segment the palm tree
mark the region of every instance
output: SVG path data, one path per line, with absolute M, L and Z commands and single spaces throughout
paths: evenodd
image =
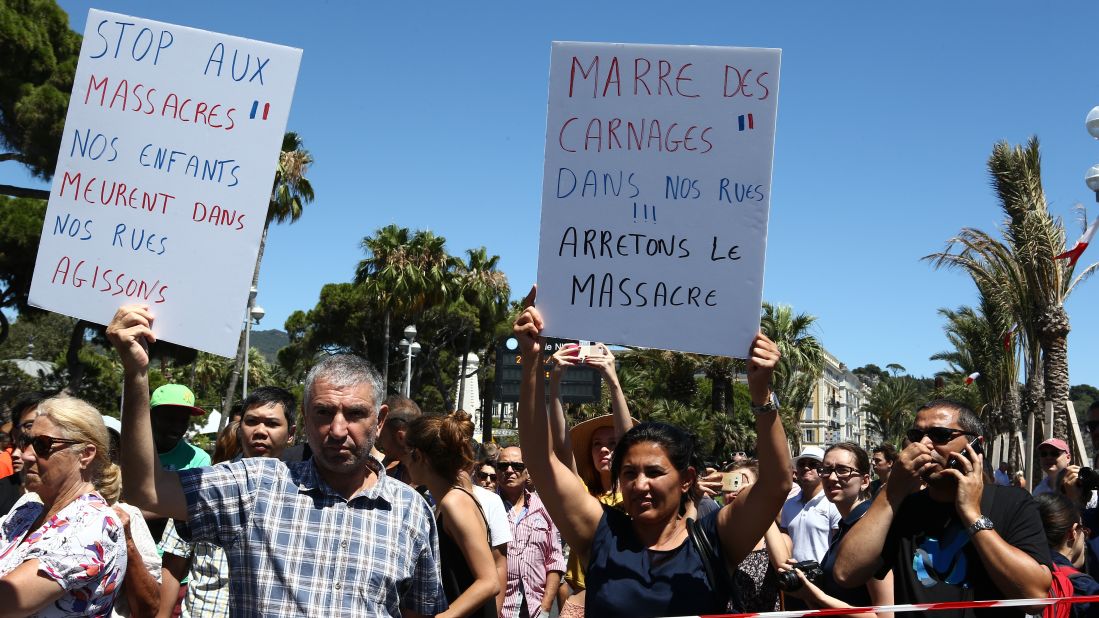
M 1005 331 L 1005 319 L 999 312 L 998 306 L 982 294 L 979 308 L 964 306 L 957 310 L 939 309 L 940 314 L 947 320 L 944 330 L 954 349 L 934 354 L 929 358 L 948 362 L 948 372 L 940 372 L 940 376 L 961 384 L 966 376 L 976 373 L 981 375 L 970 388 L 980 394 L 974 409 L 979 411 L 989 429 L 994 433 L 1013 433 L 1020 427 L 1019 400 L 1016 360 L 1010 344 L 1005 347 L 1002 335 Z
M 260 269 L 269 228 L 272 222 L 279 224 L 287 222 L 293 223 L 300 219 L 305 206 L 313 202 L 315 196 L 310 182 L 306 177 L 309 167 L 314 161 L 313 156 L 304 147 L 301 137 L 296 132 L 286 132 L 284 137 L 275 175 L 272 191 L 262 232 L 251 286 L 254 290 L 258 284 Z M 245 351 L 245 337 L 242 331 L 238 345 L 238 350 L 222 407 L 227 411 L 231 408 L 240 371 L 243 364 Z
M 780 401 L 780 411 L 787 434 L 793 440 L 795 450 L 800 448 L 800 435 L 799 418 L 802 412 L 810 403 L 814 387 L 822 374 L 824 366 L 824 350 L 819 341 L 809 332 L 816 320 L 815 316 L 803 313 L 795 314 L 789 305 L 773 305 L 764 301 L 761 322 L 761 331 L 775 342 L 782 356 L 773 376 L 773 388 Z
M 1069 317 L 1063 305 L 1075 285 L 1090 275 L 1099 264 L 1092 264 L 1074 279 L 1073 275 L 1074 265 L 1070 261 L 1053 259 L 1065 250 L 1065 232 L 1061 221 L 1049 213 L 1041 182 L 1040 153 L 1038 138 L 1032 137 L 1025 146 L 1012 146 L 1002 141 L 995 145 L 988 164 L 1001 205 L 1008 218 L 1005 233 L 1026 280 L 1029 302 L 1033 308 L 1037 338 L 1041 348 L 1044 399 L 1054 404 L 1054 435 L 1065 438 L 1068 432 L 1068 414 L 1069 380 L 1067 358 L 1067 335 L 1070 329 Z
M 467 262 L 459 263 L 456 274 L 461 298 L 476 310 L 481 322 L 475 326 L 482 332 L 492 332 L 495 325 L 507 317 L 510 288 L 505 274 L 497 269 L 500 256 L 494 255 L 490 257 L 486 248 L 482 246 L 477 249 L 467 249 Z M 461 359 L 458 401 L 464 400 L 468 356 L 471 350 L 474 325 L 470 325 L 466 331 L 465 343 Z M 486 416 L 482 420 L 482 427 L 488 427 L 490 411 L 486 408 L 481 413 Z M 488 349 L 493 350 L 490 340 Z
M 1043 416 L 1042 399 L 1043 383 L 1041 365 L 1041 349 L 1038 341 L 1032 304 L 1029 299 L 1026 277 L 1011 247 L 980 230 L 965 227 L 957 236 L 949 240 L 945 250 L 925 257 L 937 268 L 946 266 L 963 270 L 973 279 L 979 295 L 981 311 L 989 321 L 989 340 L 972 345 L 1000 345 L 1005 361 L 995 373 L 981 375 L 995 375 L 1000 391 L 998 398 L 1003 403 L 1002 414 L 1008 427 L 1016 430 L 1022 423 L 1022 419 L 1034 414 L 1037 419 Z M 1021 406 L 1017 386 L 1019 380 L 1019 356 L 1023 357 L 1026 376 L 1023 401 Z
M 384 316 L 383 352 L 382 356 L 383 380 L 388 389 L 388 379 L 391 325 L 391 315 L 398 314 L 412 321 L 428 306 L 442 303 L 455 295 L 457 288 L 454 273 L 461 262 L 448 254 L 445 247 L 445 238 L 428 231 L 417 231 L 413 234 L 407 229 L 392 224 L 376 231 L 374 236 L 363 237 L 361 246 L 368 255 L 357 265 L 354 284 L 364 286 L 368 297 Z
M 1018 336 L 1013 339 L 1011 347 L 1022 355 L 1027 373 L 1022 405 L 1024 416 L 1044 417 L 1043 400 L 1054 402 L 1055 436 L 1067 436 L 1067 415 L 1068 381 L 1067 350 L 1068 316 L 1062 305 L 1075 286 L 1093 273 L 1098 264 L 1090 265 L 1074 278 L 1074 264 L 1053 258 L 1064 251 L 1065 236 L 1062 224 L 1049 213 L 1041 183 L 1039 145 L 1035 137 L 1024 146 L 1011 147 L 1005 141 L 995 144 L 988 166 L 1006 218 L 1003 243 L 981 230 L 966 228 L 949 241 L 945 251 L 927 256 L 934 265 L 960 268 L 972 277 L 980 294 L 994 305 L 1002 335 L 1009 335 L 1009 321 L 1018 326 Z M 1012 395 L 1005 393 L 1005 403 L 1010 402 Z M 1017 415 L 1011 423 L 1022 422 Z M 1017 375 L 1004 382 L 1017 381 Z
M 867 425 L 870 433 L 876 433 L 884 441 L 890 442 L 900 448 L 904 434 L 914 419 L 918 393 L 915 380 L 908 376 L 889 376 L 879 382 L 871 391 L 862 409 L 867 415 Z

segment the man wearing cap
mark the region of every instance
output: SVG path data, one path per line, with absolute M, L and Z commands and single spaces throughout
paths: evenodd
M 1061 471 L 1068 467 L 1071 461 L 1068 445 L 1063 440 L 1052 438 L 1041 443 L 1038 448 L 1039 467 L 1046 474 L 1034 488 L 1032 494 L 1036 496 L 1047 493 L 1055 493 L 1057 478 Z
M 795 461 L 794 481 L 800 487 L 800 492 L 787 500 L 781 511 L 779 525 L 781 530 L 790 536 L 792 543 L 792 557 L 797 561 L 813 560 L 819 563 L 827 552 L 833 529 L 837 529 L 842 518 L 834 505 L 826 499 L 818 471 L 824 456 L 823 448 L 815 446 L 809 446 L 804 448 Z
M 204 415 L 206 411 L 195 406 L 195 397 L 188 387 L 178 384 L 165 384 L 154 391 L 150 399 L 151 417 L 153 438 L 161 465 L 165 470 L 175 471 L 211 465 L 210 455 L 182 438 L 190 426 L 191 417 Z

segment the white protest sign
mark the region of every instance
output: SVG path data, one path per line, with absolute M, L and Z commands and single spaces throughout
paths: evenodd
M 779 81 L 780 49 L 766 49 L 555 42 L 552 46 L 538 272 L 538 306 L 546 321 L 545 335 L 727 356 L 743 356 L 759 327 Z
M 235 354 L 300 61 L 301 50 L 92 9 L 89 13 L 30 292 L 31 305 L 106 325 L 120 305 L 138 302 L 148 304 L 156 316 L 154 331 L 158 338 L 228 357 Z

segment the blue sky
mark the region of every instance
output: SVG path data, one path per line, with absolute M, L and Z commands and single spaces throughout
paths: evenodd
M 260 328 L 280 327 L 291 311 L 314 307 L 322 284 L 349 280 L 361 254 L 360 238 L 391 222 L 444 235 L 453 254 L 482 244 L 499 256 L 517 296 L 535 279 L 550 41 L 559 40 L 778 47 L 783 53 L 764 298 L 818 316 L 817 337 L 847 365 L 900 363 L 915 375 L 929 375 L 942 366 L 927 357 L 947 347 L 937 309 L 973 302 L 972 285 L 961 273 L 936 272 L 918 258 L 939 249 L 963 226 L 994 230 L 1002 219 L 984 164 L 997 139 L 1018 143 L 1035 134 L 1042 140 L 1044 184 L 1052 211 L 1068 221 L 1071 241 L 1082 231 L 1073 204 L 1083 202 L 1094 217 L 1099 211 L 1082 175 L 1099 160 L 1099 143 L 1084 131 L 1084 117 L 1099 101 L 1099 4 L 1002 1 L 892 3 L 728 2 L 530 3 L 212 2 L 171 3 L 100 0 L 96 8 L 299 47 L 305 50 L 288 128 L 300 133 L 317 161 L 309 173 L 318 197 L 298 224 L 271 228 L 257 299 L 268 313 Z M 1099 280 L 1085 283 L 1069 301 L 1071 382 L 1099 384 L 1099 355 L 1089 353 L 1099 338 Z M 73 28 L 82 33 L 89 3 L 63 0 Z M 34 184 L 10 163 L 0 166 L 0 182 Z M 1083 257 L 1099 260 L 1095 247 Z

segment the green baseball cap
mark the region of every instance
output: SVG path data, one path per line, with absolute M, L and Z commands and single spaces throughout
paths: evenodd
M 154 411 L 157 407 L 164 406 L 168 406 L 179 407 L 189 409 L 192 416 L 199 416 L 204 415 L 206 411 L 194 405 L 195 401 L 194 395 L 190 389 L 180 384 L 166 384 L 154 390 L 150 402 L 150 408 Z

